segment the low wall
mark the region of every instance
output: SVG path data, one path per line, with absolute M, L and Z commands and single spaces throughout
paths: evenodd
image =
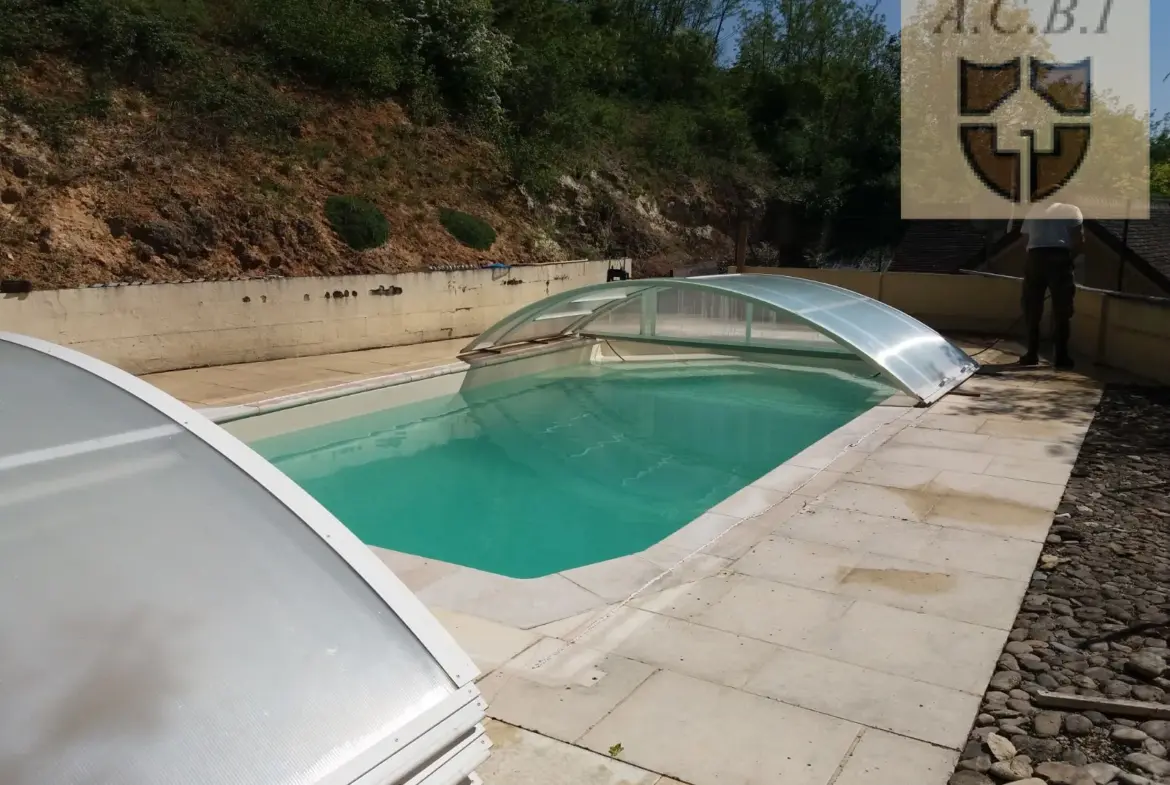
M 601 260 L 503 268 L 482 268 L 380 275 L 282 278 L 53 290 L 0 296 L 0 331 L 16 332 L 66 345 L 137 374 L 350 351 L 474 336 L 522 306 L 558 292 L 605 281 L 611 261 Z
M 790 275 L 839 286 L 878 299 L 940 330 L 960 331 L 996 335 L 1022 336 L 1021 303 L 1021 279 L 987 274 L 947 275 L 826 269 L 782 268 L 745 268 L 746 273 Z M 1078 287 L 1071 337 L 1074 352 L 1094 362 L 1158 382 L 1170 384 L 1170 299 L 1158 299 Z

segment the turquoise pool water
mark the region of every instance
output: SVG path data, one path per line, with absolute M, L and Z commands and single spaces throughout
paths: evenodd
M 536 577 L 644 550 L 890 394 L 882 385 L 822 373 L 746 363 L 712 365 L 582 366 L 479 387 L 464 393 L 397 407 L 259 441 L 252 446 L 320 501 L 366 543 L 518 578 Z

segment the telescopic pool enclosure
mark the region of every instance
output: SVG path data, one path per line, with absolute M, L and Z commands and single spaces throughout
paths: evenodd
M 99 361 L 42 341 L 0 333 L 0 662 L 0 780 L 6 785 L 158 785 L 455 785 L 478 782 L 473 772 L 489 753 L 475 666 L 429 612 L 374 554 L 308 494 L 227 432 L 156 388 Z
M 839 287 L 800 278 L 778 275 L 720 275 L 695 278 L 629 280 L 593 285 L 554 295 L 521 309 L 492 326 L 464 349 L 463 355 L 497 351 L 506 346 L 580 336 L 790 353 L 854 357 L 867 363 L 892 386 L 929 405 L 976 372 L 978 364 L 946 338 L 919 321 L 879 301 Z

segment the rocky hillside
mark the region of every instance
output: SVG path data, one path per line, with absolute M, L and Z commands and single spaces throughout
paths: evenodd
M 132 0 L 0 0 L 0 274 L 46 288 L 125 280 L 174 280 L 215 276 L 397 271 L 437 265 L 629 256 L 646 272 L 729 257 L 732 216 L 747 211 L 761 219 L 756 236 L 789 261 L 887 245 L 897 224 L 898 48 L 881 18 L 859 0 L 794 0 L 747 9 L 737 0 Z
M 682 180 L 672 188 L 645 189 L 617 169 L 576 179 L 565 176 L 549 198 L 534 201 L 509 175 L 505 162 L 493 145 L 452 126 L 419 127 L 393 102 L 365 105 L 306 95 L 300 99 L 313 102 L 312 120 L 303 124 L 294 143 L 280 149 L 236 144 L 220 149 L 183 138 L 157 119 L 158 109 L 146 94 L 127 89 L 112 90 L 100 117 L 79 117 L 67 145 L 53 145 L 53 128 L 44 119 L 0 109 L 0 277 L 30 280 L 36 288 L 72 287 L 116 281 L 165 281 L 213 277 L 397 272 L 437 265 L 500 261 L 517 264 L 563 259 L 635 256 L 651 270 L 730 254 L 726 198 L 697 181 Z M 322 209 L 328 196 L 356 194 L 378 206 L 389 222 L 389 240 L 379 248 L 352 250 L 334 233 Z M 21 91 L 29 95 L 81 92 L 85 85 L 82 73 L 63 64 L 43 61 L 22 73 Z M 498 237 L 489 250 L 479 251 L 456 240 L 438 220 L 441 208 L 459 209 L 490 223 Z

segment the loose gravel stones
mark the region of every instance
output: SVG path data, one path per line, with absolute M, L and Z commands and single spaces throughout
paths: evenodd
M 1170 721 L 1110 716 L 1098 711 L 1056 711 L 1037 704 L 1036 695 L 1041 690 L 1100 698 L 1166 702 L 1170 693 L 1170 651 L 1167 626 L 1154 626 L 1106 641 L 1096 639 L 1142 623 L 1170 618 L 1170 389 L 1112 386 L 1107 388 L 1084 443 L 1018 614 L 996 668 L 951 785 L 1170 785 Z

